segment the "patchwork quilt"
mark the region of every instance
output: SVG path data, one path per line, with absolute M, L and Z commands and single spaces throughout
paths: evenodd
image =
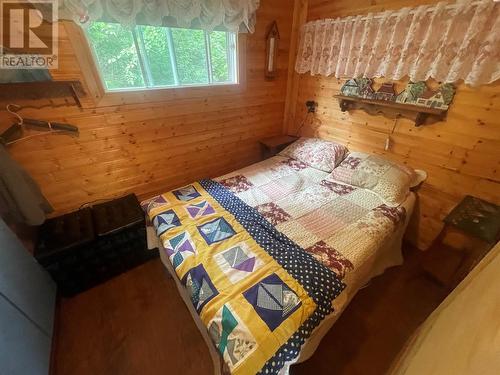
M 218 181 L 242 200 L 263 215 L 275 228 L 332 270 L 351 288 L 356 289 L 369 280 L 370 262 L 374 262 L 382 246 L 399 230 L 403 230 L 407 214 L 412 208 L 412 199 L 397 207 L 387 207 L 378 195 L 369 190 L 349 185 L 336 180 L 330 174 L 311 167 L 294 159 L 278 156 L 220 177 Z
M 337 181 L 329 174 L 291 158 L 277 156 L 220 177 L 216 181 L 206 180 L 156 197 L 143 203 L 178 277 L 190 295 L 194 306 L 230 371 L 235 374 L 278 373 L 286 362 L 293 362 L 312 332 L 326 316 L 342 309 L 355 292 L 372 277 L 373 268 L 381 251 L 392 237 L 397 238 L 404 230 L 407 213 L 411 211 L 413 200 L 409 199 L 397 207 L 387 207 L 374 192 Z
M 330 246 L 326 244 L 315 244 L 315 250 L 308 252 L 277 228 L 281 224 L 291 220 L 294 214 L 290 208 L 283 208 L 270 202 L 262 203 L 256 210 L 234 194 L 249 192 L 254 185 L 248 177 L 237 175 L 225 180 L 223 184 L 210 180 L 204 180 L 161 195 L 142 203 L 179 278 L 191 297 L 191 301 L 230 371 L 234 374 L 277 374 L 286 362 L 292 361 L 297 357 L 304 342 L 325 317 L 333 311 L 332 303 L 345 287 L 338 273 L 314 257 L 314 252 L 321 252 L 320 246 Z M 288 189 L 298 188 L 305 183 L 292 178 L 287 184 Z M 290 161 L 287 166 L 292 169 L 302 167 Z M 268 193 L 273 196 L 273 189 L 269 186 Z

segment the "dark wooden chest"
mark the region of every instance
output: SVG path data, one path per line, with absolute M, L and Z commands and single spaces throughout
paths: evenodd
M 94 286 L 157 256 L 159 251 L 147 249 L 145 222 L 144 214 L 135 195 L 131 194 L 127 196 L 88 208 L 84 208 L 68 214 L 47 220 L 40 228 L 39 235 L 35 251 L 35 257 L 39 263 L 45 267 L 57 284 L 62 296 L 71 296 Z

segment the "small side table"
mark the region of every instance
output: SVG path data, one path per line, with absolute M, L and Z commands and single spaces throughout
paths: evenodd
M 422 266 L 426 273 L 442 285 L 453 290 L 500 239 L 500 206 L 494 204 L 472 196 L 466 196 L 444 219 L 445 224 L 442 230 L 422 259 Z M 447 244 L 454 237 L 460 241 L 460 246 Z
M 262 154 L 264 159 L 274 156 L 277 154 L 289 145 L 296 141 L 299 138 L 295 136 L 283 135 L 278 135 L 280 136 L 275 136 L 263 139 L 259 141 L 262 147 Z

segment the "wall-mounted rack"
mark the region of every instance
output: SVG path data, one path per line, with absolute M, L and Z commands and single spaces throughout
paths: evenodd
M 362 109 L 371 114 L 382 114 L 388 116 L 386 117 L 394 118 L 401 116 L 414 120 L 417 127 L 425 123 L 429 119 L 434 122 L 441 121 L 446 117 L 447 109 L 442 109 L 432 108 L 416 105 L 406 104 L 390 101 L 370 99 L 340 95 L 334 95 L 334 97 L 338 99 L 341 111 L 345 112 L 351 109 Z
M 34 100 L 55 98 L 70 97 L 74 100 L 75 104 L 81 107 L 80 97 L 87 96 L 80 81 L 37 81 L 29 82 L 7 83 L 0 83 L 0 101 L 5 101 L 12 102 L 19 99 L 26 100 Z

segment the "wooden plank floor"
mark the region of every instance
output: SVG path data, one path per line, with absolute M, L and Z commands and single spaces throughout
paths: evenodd
M 58 328 L 56 336 L 51 375 L 106 375 L 171 374 L 196 375 L 212 373 L 212 362 L 203 340 L 176 290 L 173 280 L 167 278 L 161 262 L 157 259 L 79 295 L 71 299 L 61 299 L 59 306 Z M 419 266 L 417 252 L 411 249 L 406 252 L 406 260 L 403 266 L 390 269 L 383 275 L 374 279 L 370 285 L 360 291 L 331 330 L 326 336 L 311 359 L 292 368 L 292 374 L 327 374 L 370 375 L 384 374 L 407 339 L 418 326 L 442 300 L 446 293 L 423 275 Z

